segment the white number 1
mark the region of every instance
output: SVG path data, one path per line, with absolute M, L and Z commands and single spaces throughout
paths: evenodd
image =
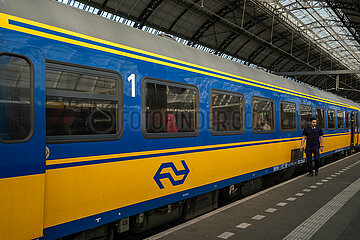
M 135 74 L 131 74 L 127 79 L 130 83 L 131 82 L 132 93 L 131 96 L 134 97 L 135 97 Z

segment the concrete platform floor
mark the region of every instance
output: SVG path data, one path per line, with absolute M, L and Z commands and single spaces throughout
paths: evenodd
M 231 239 L 325 239 L 329 240 L 333 239 L 360 240 L 360 152 L 321 168 L 319 176 L 309 177 L 303 175 L 265 190 L 204 215 L 148 238 L 152 240 L 159 239 L 168 240 Z

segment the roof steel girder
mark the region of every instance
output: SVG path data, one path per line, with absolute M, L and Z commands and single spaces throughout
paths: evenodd
M 213 26 L 219 21 L 221 20 L 221 19 L 217 17 L 209 20 L 208 20 L 203 24 L 201 26 L 195 33 L 191 38 L 191 44 L 189 41 L 189 45 L 192 45 L 197 44 L 198 40 L 203 36 L 205 32 Z M 227 6 L 225 6 L 216 13 L 217 16 L 223 17 L 225 16 L 232 11 L 234 10 L 232 9 Z
M 233 32 L 229 37 L 228 37 L 220 44 L 218 52 L 221 53 L 236 39 L 242 34 L 238 33 Z
M 225 50 L 233 41 L 243 33 L 243 31 L 241 32 L 234 32 L 226 39 L 223 42 L 220 46 L 219 48 L 219 52 L 221 52 Z M 257 24 L 258 24 L 269 18 L 270 17 L 266 17 L 266 15 L 262 15 L 257 19 L 256 23 L 255 21 L 251 21 L 244 25 L 243 28 L 245 29 L 249 29 Z M 262 32 L 257 33 L 257 35 L 259 35 L 265 31 L 260 31 Z
M 320 16 L 320 13 L 312 8 L 314 5 L 315 2 L 315 5 L 323 6 L 323 3 L 320 2 L 326 2 L 324 1 L 302 1 L 300 4 L 300 1 L 297 1 L 296 4 L 292 4 L 297 6 L 294 7 L 300 6 L 305 7 L 302 9 L 308 13 L 309 13 L 312 18 L 316 20 L 314 21 L 323 21 L 318 23 L 321 25 L 324 25 L 322 24 L 328 21 L 326 19 L 314 17 L 316 16 Z M 287 10 L 286 7 L 286 5 L 282 5 L 282 4 L 288 2 L 286 1 L 275 1 L 273 2 L 277 2 L 277 3 L 272 5 L 276 5 L 278 3 L 278 4 L 283 6 L 284 7 L 279 9 L 283 9 L 283 12 L 286 13 L 290 14 L 292 16 L 296 19 L 299 19 L 297 15 L 292 15 L 291 9 Z M 346 66 L 340 61 L 336 60 L 336 65 L 341 66 Z M 346 50 L 350 52 L 352 52 L 352 50 L 345 47 Z M 333 30 L 328 30 L 326 26 L 326 31 L 335 31 L 332 29 Z M 306 20 L 305 22 L 300 20 L 300 22 L 305 23 L 306 26 Z M 311 8 L 306 7 L 308 6 L 311 6 Z M 312 25 L 315 22 L 311 22 Z M 268 5 L 270 4 L 266 4 L 264 5 Z M 336 31 L 335 34 L 337 35 Z M 328 50 L 324 51 L 327 52 Z M 359 2 L 358 5 L 360 5 Z M 313 32 L 314 34 L 316 33 L 314 32 Z M 327 49 L 327 47 L 324 48 Z
M 319 84 L 319 83 L 325 80 L 322 76 L 318 75 L 314 76 L 310 76 L 307 78 L 309 78 L 307 82 L 312 85 L 315 86 L 319 86 L 320 88 L 321 84 Z
M 153 8 L 145 10 L 137 17 L 133 15 L 128 15 L 118 10 L 120 4 L 113 8 L 108 7 L 109 0 L 103 0 L 103 3 L 91 0 L 77 0 L 87 5 L 90 5 L 101 10 L 135 21 L 138 25 L 141 24 L 160 30 L 191 41 L 191 36 L 172 31 L 172 29 L 175 25 L 189 10 L 209 19 L 216 19 L 213 25 L 219 23 L 227 29 L 230 29 L 231 33 L 228 38 L 228 39 L 221 42 L 219 47 L 213 46 L 215 44 L 210 44 L 205 41 L 198 39 L 198 43 L 210 48 L 214 48 L 218 53 L 223 52 L 231 56 L 236 56 L 237 56 L 241 48 L 239 48 L 235 55 L 233 51 L 231 52 L 226 51 L 226 48 L 242 34 L 251 41 L 254 41 L 259 44 L 264 45 L 271 49 L 274 53 L 285 55 L 286 62 L 296 61 L 296 64 L 292 67 L 292 71 L 299 64 L 303 65 L 304 69 L 310 70 L 318 68 L 317 66 L 312 66 L 311 62 L 316 61 L 317 57 L 313 58 L 308 62 L 304 54 L 297 55 L 296 53 L 304 50 L 303 48 L 295 46 L 298 45 L 303 44 L 304 40 L 300 38 L 296 42 L 294 41 L 291 54 L 286 50 L 282 49 L 284 45 L 276 46 L 267 40 L 259 36 L 259 33 L 255 34 L 247 30 L 248 29 L 255 25 L 253 21 L 247 21 L 243 27 L 240 26 L 226 18 L 219 16 L 215 13 L 205 8 L 201 8 L 197 3 L 200 0 L 171 0 L 186 8 L 172 24 L 170 28 L 166 29 L 165 27 L 159 26 L 147 21 L 155 9 Z M 272 16 L 274 17 L 272 13 L 260 6 L 261 12 L 267 13 L 261 16 L 266 19 Z M 221 0 L 213 0 L 225 5 L 230 9 L 234 9 L 234 15 L 236 10 L 232 7 L 232 3 Z M 326 59 L 332 59 L 332 57 L 326 55 L 321 61 L 323 66 L 329 65 Z M 158 4 L 156 7 L 160 5 L 163 0 L 152 0 L 147 6 L 147 7 L 152 4 Z M 251 53 L 251 59 L 255 59 L 257 54 L 261 52 L 259 47 L 255 52 Z M 277 63 L 276 66 L 278 70 L 285 68 L 282 63 L 284 59 Z M 257 9 L 258 4 L 254 4 L 258 0 L 249 0 L 248 2 L 253 4 Z M 335 67 L 343 65 L 335 60 L 333 66 Z M 285 27 L 285 29 L 292 29 L 298 33 L 290 23 L 289 28 Z M 282 22 L 280 17 L 276 17 L 276 22 Z M 278 30 L 273 32 L 275 37 L 279 32 Z M 239 3 L 239 12 L 243 6 Z M 352 82 L 351 85 L 355 86 Z M 297 36 L 299 34 L 293 34 Z M 319 50 L 322 51 L 321 47 Z
M 274 53 L 274 50 L 270 51 L 259 63 L 260 67 L 266 59 L 268 59 L 269 56 Z M 287 43 L 288 42 L 284 43 L 283 44 L 279 46 L 281 48 L 287 44 Z M 273 44 L 282 39 L 280 38 L 275 42 L 273 42 Z
M 284 68 L 286 67 L 284 66 L 288 66 L 288 64 L 292 61 L 289 59 L 283 63 L 281 67 L 280 65 L 278 68 L 280 70 Z M 290 68 L 295 69 L 296 69 L 300 67 L 300 66 L 304 66 L 297 63 L 296 63 Z
M 343 6 L 347 3 L 340 3 L 336 1 L 332 0 L 326 0 L 326 2 L 331 8 L 337 16 L 349 31 L 360 45 L 360 33 L 353 30 L 353 29 L 349 20 L 343 12 L 338 9 L 341 8 L 345 8 L 345 6 Z M 352 3 L 349 7 L 349 9 L 352 9 L 353 7 Z M 360 11 L 360 7 L 359 5 L 359 9 Z
M 250 57 L 251 60 L 248 61 L 251 61 L 257 57 L 259 55 L 265 50 L 267 49 L 265 46 L 264 48 L 260 48 L 256 50 L 257 55 L 252 58 Z M 272 65 L 271 63 L 272 69 L 275 69 L 281 62 L 282 61 L 285 60 L 285 56 L 281 61 L 278 62 L 277 63 L 278 58 Z M 283 39 L 282 38 L 281 36 L 276 36 L 278 37 L 274 39 L 272 43 L 273 44 L 274 44 L 279 41 Z M 270 54 L 274 53 L 274 50 L 273 50 L 264 58 L 262 59 L 264 60 L 260 61 L 260 64 L 258 65 L 262 65 L 261 64 Z M 288 42 L 284 43 L 277 47 L 281 48 L 289 43 L 286 43 Z M 283 56 L 282 54 L 281 56 Z
M 271 48 L 276 50 L 276 52 L 280 52 L 282 54 L 289 55 L 290 58 L 300 62 L 306 65 L 311 68 L 315 68 L 314 66 L 310 66 L 304 61 L 300 59 L 275 46 L 263 39 L 250 32 L 249 32 L 233 23 L 227 20 L 222 18 L 221 16 L 217 16 L 218 22 L 220 22 L 224 25 L 229 27 L 235 29 L 235 33 L 239 31 L 245 34 L 252 39 L 266 45 Z M 195 11 L 202 15 L 209 17 L 213 17 L 217 15 L 206 9 L 202 8 L 192 1 L 188 0 L 172 0 L 189 9 L 191 6 L 191 11 Z M 158 26 L 154 26 L 150 23 L 148 23 L 149 26 L 154 27 L 165 32 L 169 32 L 170 33 L 180 37 L 189 40 L 189 36 L 184 36 L 176 32 L 170 31 L 168 29 L 162 28 Z M 85 4 L 90 4 L 98 8 L 102 8 L 101 4 L 99 4 L 93 1 L 83 0 L 79 0 Z M 127 16 L 127 18 L 133 20 L 139 24 L 140 20 L 131 16 Z M 105 11 L 116 13 L 113 9 L 108 9 L 105 5 L 104 9 Z M 124 16 L 124 13 L 118 12 Z M 233 55 L 232 52 L 228 54 Z M 240 49 L 236 52 L 238 53 Z M 213 46 L 208 46 L 211 47 Z
M 173 30 L 172 29 L 176 24 L 186 13 L 187 12 L 189 11 L 189 8 L 185 8 L 185 9 L 176 19 L 171 25 L 169 28 L 169 31 Z M 199 0 L 195 0 L 192 4 L 192 5 L 196 4 Z
M 109 6 L 102 4 L 98 4 L 100 3 L 90 0 L 75 0 L 78 2 L 82 3 L 86 5 L 91 6 L 100 10 L 101 11 L 105 11 L 110 13 L 113 14 L 124 17 L 124 18 L 137 22 L 139 22 L 139 19 L 133 16 L 127 14 L 118 10 L 119 9 L 115 9 L 108 7 Z
M 258 47 L 254 52 L 253 50 L 253 53 L 249 55 L 246 61 L 250 63 L 253 63 L 254 59 L 263 51 L 266 49 L 266 46 L 262 46 Z
M 104 7 L 105 8 L 109 0 L 105 0 L 101 6 L 103 10 Z M 100 9 L 100 11 L 96 14 L 98 15 L 102 15 L 100 14 L 104 11 Z
M 298 75 L 296 76 L 305 75 L 335 75 L 352 74 L 360 74 L 360 70 L 326 70 L 324 71 L 313 71 L 295 72 L 276 72 L 273 74 L 280 75 L 294 75 L 292 76 Z
M 263 39 L 256 35 L 227 20 L 222 17 L 219 16 L 207 9 L 202 8 L 194 3 L 194 8 L 190 9 L 193 11 L 198 11 L 203 15 L 207 16 L 209 15 L 213 15 L 217 17 L 217 19 L 221 18 L 220 19 L 219 23 L 221 23 L 227 27 L 236 31 L 242 31 L 249 37 L 259 42 L 259 43 L 267 45 L 270 48 L 275 49 L 282 54 L 287 55 L 291 58 L 304 64 L 311 68 L 315 69 L 315 67 L 311 66 L 307 63 L 300 59 L 298 59 L 292 55 L 268 42 L 267 40 Z M 192 1 L 188 0 L 172 0 L 187 7 L 189 6 L 189 2 L 193 3 Z
M 164 0 L 152 0 L 146 7 L 142 13 L 140 14 L 139 18 L 139 22 L 137 26 L 137 28 L 141 29 L 147 21 L 151 15 L 161 4 Z
M 275 60 L 271 66 L 272 69 L 275 69 L 277 65 L 279 65 L 284 59 L 285 61 L 285 58 L 282 54 L 277 60 L 276 58 L 276 62 Z

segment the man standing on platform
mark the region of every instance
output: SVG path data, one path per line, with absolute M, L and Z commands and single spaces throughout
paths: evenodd
M 312 154 L 313 155 L 314 153 L 314 158 L 315 164 L 314 168 L 315 172 L 315 176 L 319 174 L 320 160 L 320 156 L 319 149 L 323 151 L 324 146 L 323 145 L 323 132 L 321 128 L 317 126 L 317 119 L 315 118 L 310 118 L 309 122 L 311 123 L 308 126 L 304 128 L 302 135 L 302 140 L 300 150 L 302 151 L 304 150 L 304 146 L 305 140 L 306 138 L 306 146 L 305 150 L 307 162 L 308 169 L 309 173 L 308 176 L 313 176 Z

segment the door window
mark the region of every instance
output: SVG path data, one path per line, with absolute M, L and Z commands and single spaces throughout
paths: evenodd
M 18 142 L 25 141 L 31 137 L 33 127 L 33 96 L 32 92 L 33 78 L 32 76 L 33 72 L 32 67 L 29 61 L 23 57 L 12 55 L 0 55 L 0 140 L 6 142 Z
M 305 105 L 301 104 L 300 107 L 300 119 L 301 129 L 303 129 L 307 126 L 310 119 L 311 118 L 313 117 L 312 112 L 312 106 L 308 105 Z
M 253 97 L 252 102 L 252 124 L 253 132 L 257 133 L 261 133 L 272 132 L 275 130 L 274 117 L 274 102 L 272 99 L 268 99 L 257 97 Z
M 316 113 L 315 111 L 317 120 L 317 126 L 319 126 L 321 128 L 325 128 L 325 113 L 324 109 L 320 108 L 316 108 Z

